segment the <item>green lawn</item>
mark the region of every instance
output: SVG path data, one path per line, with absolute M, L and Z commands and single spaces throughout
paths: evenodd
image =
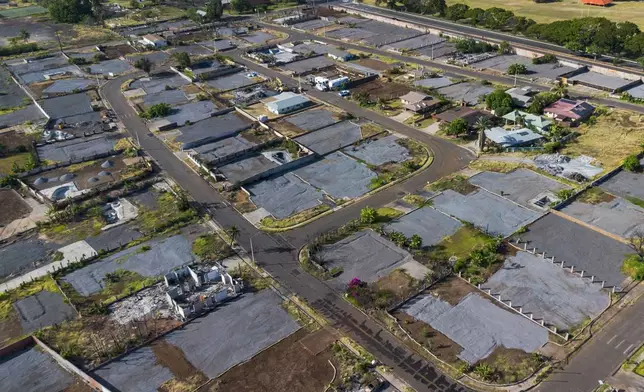
M 14 163 L 16 161 L 19 166 L 23 166 L 26 162 L 30 155 L 29 151 L 24 153 L 21 153 L 2 158 L 0 158 L 0 174 L 11 174 Z
M 0 16 L 7 18 L 17 18 L 46 13 L 48 9 L 38 5 L 31 6 L 16 8 L 11 8 L 5 9 L 0 11 Z

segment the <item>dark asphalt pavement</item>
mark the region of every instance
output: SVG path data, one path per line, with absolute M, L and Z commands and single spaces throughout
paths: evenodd
M 599 386 L 598 380 L 604 381 L 616 371 L 624 360 L 638 348 L 644 340 L 644 301 L 641 300 L 624 309 L 590 341 L 577 353 L 573 357 L 563 370 L 555 372 L 534 391 L 540 392 L 590 392 Z
M 108 82 L 102 89 L 102 96 L 111 106 L 131 135 L 140 141 L 141 146 L 158 164 L 171 177 L 199 203 L 206 208 L 217 223 L 225 228 L 235 225 L 241 230 L 237 241 L 247 250 L 252 237 L 254 255 L 257 263 L 273 276 L 278 282 L 305 300 L 328 319 L 333 326 L 362 345 L 384 364 L 393 368 L 394 372 L 418 391 L 445 392 L 462 392 L 468 389 L 445 376 L 432 364 L 408 349 L 395 337 L 343 299 L 323 282 L 302 271 L 297 260 L 298 248 L 293 246 L 282 236 L 269 234 L 259 231 L 234 210 L 210 185 L 179 160 L 162 142 L 149 132 L 145 124 L 136 114 L 119 91 L 121 83 L 133 76 L 129 75 Z M 436 163 L 419 175 L 425 178 L 438 178 L 468 164 L 470 155 L 466 151 L 455 146 L 445 146 L 441 151 L 439 143 L 435 149 Z M 354 205 L 332 214 L 326 223 L 331 227 L 344 223 L 347 217 L 358 213 L 360 205 Z M 294 231 L 292 238 L 302 245 L 312 234 L 305 228 Z M 447 163 L 441 164 L 442 152 L 447 152 L 446 161 L 459 163 L 452 166 Z M 326 230 L 319 223 L 316 230 Z M 419 183 L 427 181 L 413 179 Z M 399 186 L 408 186 L 407 182 Z M 415 131 L 410 128 L 407 132 Z

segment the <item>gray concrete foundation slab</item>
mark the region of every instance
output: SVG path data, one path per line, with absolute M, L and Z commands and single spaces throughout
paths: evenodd
M 560 330 L 565 330 L 578 325 L 586 319 L 592 319 L 602 312 L 610 303 L 608 291 L 602 291 L 601 286 L 559 267 L 549 260 L 527 252 L 520 251 L 514 256 L 509 257 L 498 271 L 482 286 L 486 289 L 490 289 L 494 295 L 501 295 L 503 300 L 510 300 L 515 308 L 521 306 L 523 313 L 532 313 L 535 318 L 543 319 L 549 324 L 553 324 Z
M 467 295 L 455 306 L 429 295 L 423 295 L 411 301 L 403 307 L 404 311 L 411 316 L 426 323 L 443 334 L 463 348 L 462 352 L 457 356 L 472 365 L 487 357 L 498 347 L 504 347 L 508 349 L 518 349 L 529 353 L 535 352 L 542 346 L 548 342 L 548 331 L 522 316 L 499 307 L 477 293 L 473 292 Z
M 0 385 L 2 385 L 2 390 L 8 392 L 41 392 L 64 391 L 73 385 L 75 381 L 74 377 L 58 365 L 55 360 L 45 353 L 39 348 L 34 346 L 11 356 L 0 363 Z
M 410 159 L 411 157 L 407 148 L 397 143 L 398 137 L 394 135 L 389 135 L 373 141 L 366 141 L 361 143 L 356 146 L 348 146 L 342 150 L 349 155 L 367 163 L 371 165 L 378 166 L 391 162 L 400 163 Z
M 644 174 L 640 173 L 630 172 L 622 170 L 601 184 L 600 187 L 615 195 L 623 197 L 635 197 L 644 200 Z M 644 166 L 644 158 L 640 161 Z
M 620 286 L 626 277 L 619 271 L 624 257 L 632 251 L 627 245 L 616 241 L 604 235 L 559 216 L 550 213 L 530 225 L 527 232 L 519 235 L 522 241 L 527 243 L 528 249 L 536 248 L 539 253 L 546 252 L 547 257 L 555 257 L 556 262 L 564 262 L 567 267 L 574 266 L 576 271 L 584 271 L 586 276 L 594 276 L 596 281 L 605 281 L 607 286 Z
M 635 205 L 620 197 L 615 197 L 612 201 L 595 204 L 589 204 L 578 201 L 568 204 L 560 211 L 584 222 L 624 238 L 629 238 L 634 236 L 639 231 L 644 233 L 644 208 Z
M 336 267 L 343 268 L 343 273 L 327 282 L 338 291 L 343 292 L 350 280 L 356 277 L 365 282 L 374 282 L 388 275 L 395 269 L 408 262 L 413 260 L 412 256 L 406 251 L 398 247 L 390 241 L 370 230 L 365 230 L 354 234 L 334 244 L 324 246 L 317 254 L 318 260 L 329 269 Z
M 432 246 L 438 244 L 446 237 L 453 235 L 462 226 L 461 222 L 430 207 L 424 207 L 413 211 L 397 219 L 386 226 L 385 230 L 388 232 L 396 231 L 401 232 L 408 238 L 416 234 L 421 236 L 423 241 L 423 247 Z
M 507 236 L 536 219 L 541 214 L 520 206 L 507 200 L 486 191 L 480 189 L 467 195 L 463 195 L 451 190 L 447 190 L 432 199 L 435 208 L 459 219 L 470 222 L 488 234 Z
M 115 143 L 123 136 L 120 134 L 100 134 L 89 137 L 80 137 L 65 141 L 46 144 L 37 147 L 37 151 L 38 155 L 41 160 L 45 159 L 56 162 L 63 162 L 75 159 L 87 158 L 95 155 L 108 152 L 114 149 Z
M 66 320 L 73 318 L 76 314 L 72 307 L 67 303 L 60 293 L 45 290 L 35 294 L 21 299 L 12 304 L 18 314 L 23 334 L 28 334 L 44 327 L 58 324 Z
M 321 160 L 296 170 L 295 173 L 305 181 L 318 188 L 324 191 L 334 198 L 355 198 L 363 195 L 370 191 L 370 184 L 372 179 L 377 177 L 376 173 L 372 171 L 366 166 L 362 164 L 342 153 L 336 152 L 326 156 Z
M 312 131 L 332 125 L 338 121 L 335 114 L 323 108 L 317 108 L 315 109 L 307 110 L 291 116 L 285 117 L 284 120 L 297 127 L 306 131 Z
M 324 194 L 319 190 L 304 182 L 292 173 L 286 173 L 286 174 L 268 179 L 245 187 L 251 194 L 250 199 L 257 205 L 264 208 L 277 218 L 282 219 L 294 214 L 314 207 L 321 204 Z
M 226 91 L 235 89 L 247 86 L 256 83 L 255 79 L 247 77 L 245 72 L 239 72 L 237 73 L 220 77 L 205 82 L 207 85 L 221 91 Z

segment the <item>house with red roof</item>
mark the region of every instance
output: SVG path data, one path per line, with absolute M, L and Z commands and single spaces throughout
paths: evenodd
M 581 0 L 582 3 L 586 5 L 606 6 L 612 3 L 612 0 Z
M 544 114 L 549 117 L 561 122 L 565 122 L 574 126 L 587 119 L 593 114 L 595 108 L 587 102 L 562 98 L 544 109 Z

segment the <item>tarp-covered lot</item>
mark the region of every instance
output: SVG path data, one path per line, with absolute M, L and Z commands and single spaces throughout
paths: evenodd
M 73 376 L 57 364 L 53 358 L 52 358 L 38 347 L 33 346 L 29 348 L 19 352 L 4 361 L 0 362 L 0 382 L 3 392 L 41 392 L 64 391 L 72 387 L 76 381 Z M 79 389 L 80 392 L 85 389 Z
M 178 367 L 191 369 L 210 378 L 215 378 L 236 364 L 247 360 L 260 351 L 286 337 L 297 330 L 299 326 L 280 306 L 280 297 L 267 288 L 257 293 L 246 293 L 240 298 L 224 304 L 202 318 L 196 319 L 182 328 L 170 333 L 152 344 L 138 349 L 97 369 L 94 373 L 116 389 L 122 392 L 143 392 L 156 391 L 164 383 L 175 377 Z

